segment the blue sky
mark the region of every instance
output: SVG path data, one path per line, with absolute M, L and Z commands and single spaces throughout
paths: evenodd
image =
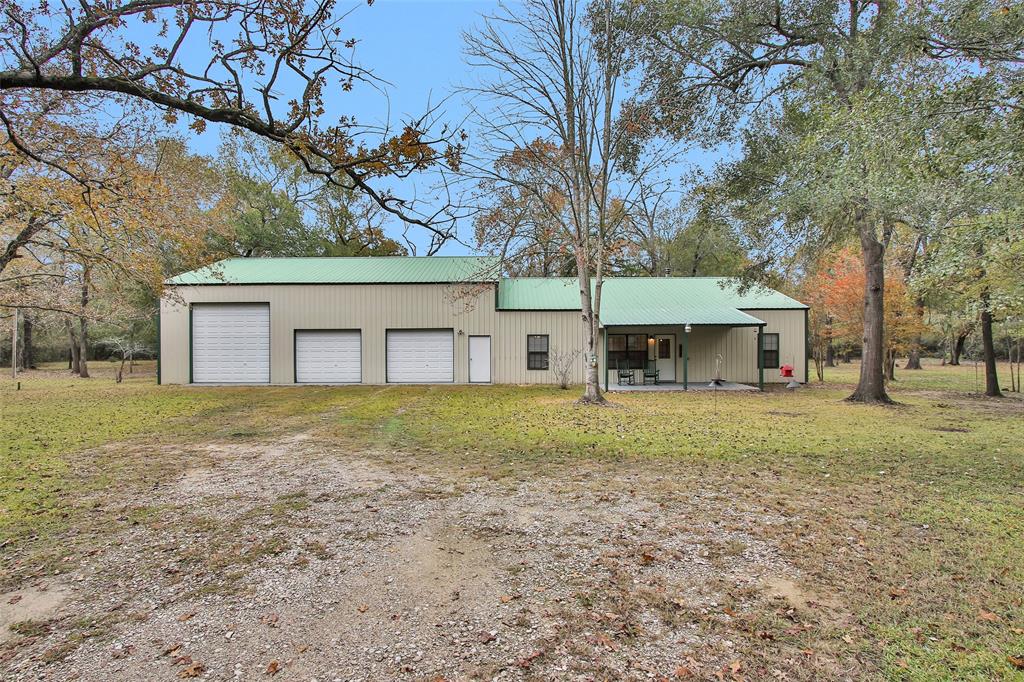
M 360 123 L 367 125 L 382 125 L 390 119 L 393 125 L 422 114 L 427 108 L 447 98 L 441 114 L 441 119 L 458 125 L 465 118 L 466 112 L 458 97 L 450 97 L 457 86 L 472 81 L 472 76 L 462 57 L 462 33 L 481 23 L 481 16 L 498 10 L 498 0 L 378 0 L 371 6 L 366 6 L 365 0 L 343 0 L 339 8 L 353 7 L 354 11 L 345 21 L 346 34 L 359 40 L 355 54 L 356 63 L 372 70 L 375 76 L 386 82 L 382 93 L 367 85 L 358 85 L 351 93 L 337 91 L 328 95 L 329 113 L 355 115 Z M 406 182 L 395 191 L 403 196 L 427 194 L 436 177 L 429 174 Z M 192 138 L 192 145 L 198 151 L 212 155 L 216 153 L 220 130 L 212 126 L 205 134 Z M 679 175 L 694 163 L 705 165 L 711 158 L 699 153 L 690 153 L 686 157 L 675 175 Z M 441 254 L 455 255 L 468 252 L 466 246 L 450 242 L 442 249 Z M 471 225 L 465 221 L 459 225 L 459 234 L 466 242 L 471 240 Z M 422 246 L 430 239 L 413 239 Z M 392 232 L 399 232 L 400 226 L 394 225 Z M 505 3 L 514 7 L 515 0 Z

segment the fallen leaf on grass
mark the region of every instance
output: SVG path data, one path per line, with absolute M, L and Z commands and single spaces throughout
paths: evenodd
M 273 676 L 281 669 L 281 665 L 279 661 L 275 659 L 271 661 L 268 665 L 266 669 L 265 674 Z
M 1024 652 L 1019 656 L 1015 656 L 1011 655 L 1006 658 L 1015 668 L 1019 669 L 1024 670 Z
M 1001 620 L 997 614 L 983 610 L 981 610 L 976 618 L 980 621 L 997 622 Z
M 182 670 L 179 674 L 179 678 L 190 678 L 199 677 L 206 670 L 202 663 L 198 662 L 194 662 L 188 667 Z

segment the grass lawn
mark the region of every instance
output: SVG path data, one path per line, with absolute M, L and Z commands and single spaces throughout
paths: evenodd
M 809 630 L 782 627 L 787 615 L 774 612 L 745 614 L 733 636 L 748 658 L 764 657 L 766 665 L 799 670 L 801 661 L 773 661 L 771 651 L 785 644 L 788 650 L 856 657 L 871 674 L 890 679 L 1024 679 L 1024 403 L 1017 394 L 997 401 L 974 395 L 974 366 L 943 367 L 930 363 L 920 372 L 899 371 L 891 390 L 896 407 L 867 407 L 843 402 L 858 374 L 856 363 L 827 370 L 826 381 L 792 392 L 777 389 L 762 393 L 614 393 L 610 408 L 579 407 L 573 393 L 545 387 L 356 387 L 207 388 L 154 386 L 151 365 L 118 386 L 108 365 L 94 363 L 96 378 L 78 381 L 54 370 L 27 373 L 19 391 L 8 377 L 0 381 L 0 563 L 8 588 L 41 574 L 70 569 L 96 536 L 121 530 L 143 512 L 96 504 L 97 494 L 111 487 L 143 491 L 196 464 L 160 443 L 258 440 L 314 428 L 327 447 L 378 452 L 395 463 L 413 462 L 456 479 L 479 477 L 516 484 L 567 472 L 584 486 L 591 475 L 654 472 L 660 482 L 643 493 L 670 505 L 682 489 L 713 487 L 721 506 L 782 516 L 792 522 L 767 525 L 757 531 L 803 573 L 815 593 L 839 600 L 848 616 Z

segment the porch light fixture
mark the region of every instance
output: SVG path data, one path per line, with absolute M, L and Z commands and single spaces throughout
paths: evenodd
M 655 340 L 653 336 L 649 335 L 648 338 L 648 343 L 649 345 L 653 345 Z
M 686 323 L 684 329 L 685 333 L 689 333 L 693 330 L 690 323 Z

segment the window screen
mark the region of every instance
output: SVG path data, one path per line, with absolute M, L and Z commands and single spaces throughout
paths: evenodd
M 780 335 L 776 333 L 770 333 L 768 334 L 763 334 L 763 354 L 764 368 L 779 368 Z
M 528 335 L 527 340 L 527 347 L 528 361 L 527 368 L 530 370 L 547 370 L 549 366 L 549 335 Z
M 648 358 L 647 337 L 645 334 L 633 334 L 621 335 L 608 335 L 608 360 L 610 369 L 644 369 Z

